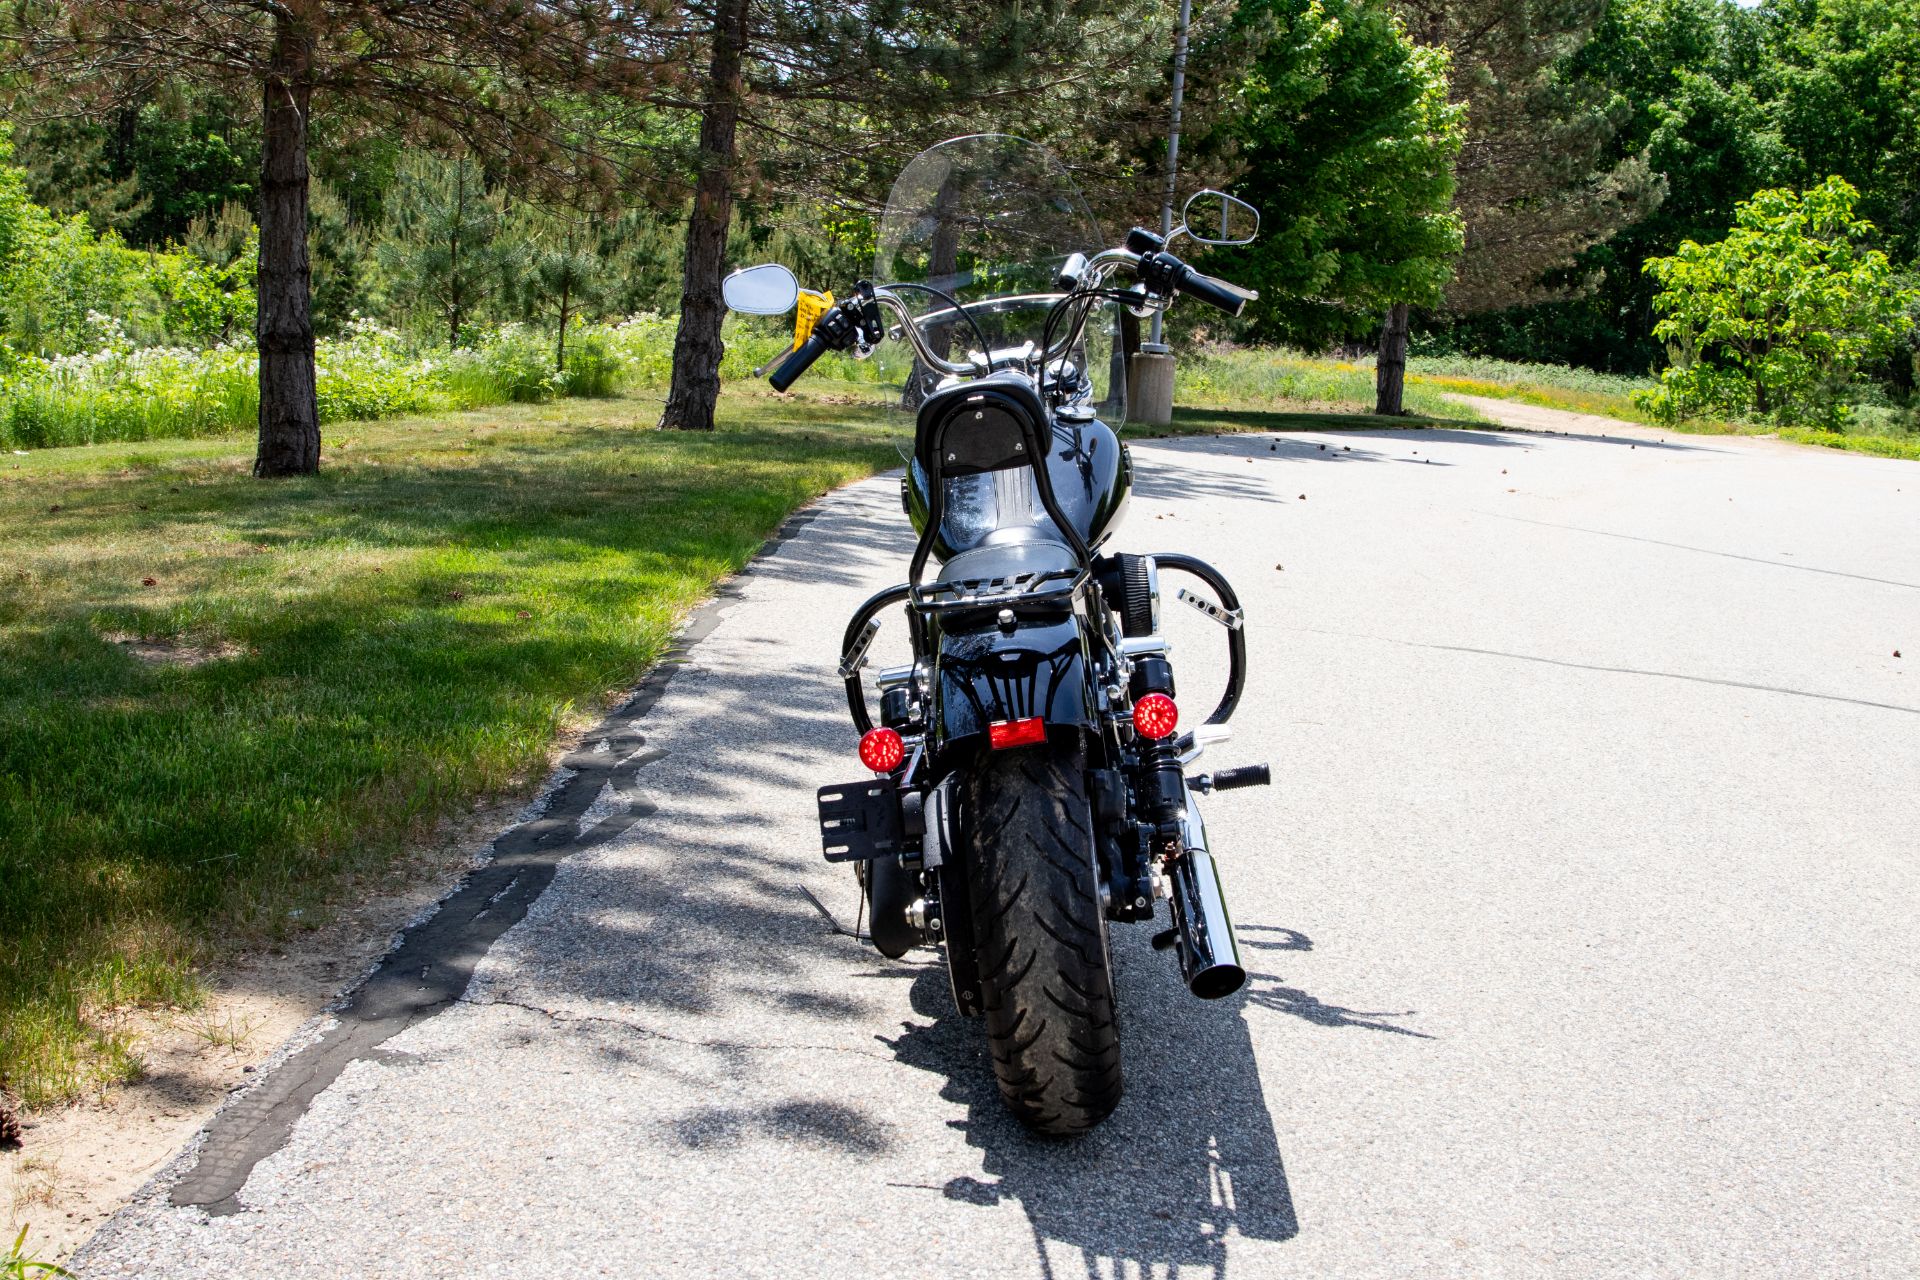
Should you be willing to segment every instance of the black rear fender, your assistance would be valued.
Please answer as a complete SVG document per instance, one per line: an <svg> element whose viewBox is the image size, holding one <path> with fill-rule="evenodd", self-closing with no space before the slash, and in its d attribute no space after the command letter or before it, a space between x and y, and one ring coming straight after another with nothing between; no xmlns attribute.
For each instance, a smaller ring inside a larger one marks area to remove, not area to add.
<svg viewBox="0 0 1920 1280"><path fill-rule="evenodd" d="M989 748L989 725L1040 717L1052 739L1072 730L1075 737L1099 721L1091 666L1079 617L1069 612L1054 620L1021 619L1008 631L989 619L975 628L941 631L935 651L928 722L930 752L937 762Z"/></svg>

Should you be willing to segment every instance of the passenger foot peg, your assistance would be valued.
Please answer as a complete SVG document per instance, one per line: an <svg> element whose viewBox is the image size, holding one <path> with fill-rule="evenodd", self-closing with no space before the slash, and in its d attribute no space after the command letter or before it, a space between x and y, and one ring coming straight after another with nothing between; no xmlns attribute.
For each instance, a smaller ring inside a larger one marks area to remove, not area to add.
<svg viewBox="0 0 1920 1280"><path fill-rule="evenodd" d="M1217 773L1197 775L1186 779L1187 785L1192 789L1203 794L1247 787L1270 785L1271 779L1269 765L1259 764L1221 771Z"/></svg>

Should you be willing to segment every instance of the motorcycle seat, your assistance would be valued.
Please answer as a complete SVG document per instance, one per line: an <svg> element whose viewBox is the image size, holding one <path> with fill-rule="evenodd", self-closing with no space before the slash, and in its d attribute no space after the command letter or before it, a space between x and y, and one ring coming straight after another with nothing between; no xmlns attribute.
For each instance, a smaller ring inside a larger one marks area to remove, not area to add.
<svg viewBox="0 0 1920 1280"><path fill-rule="evenodd" d="M960 552L947 560L940 570L938 580L943 583L999 580L1077 568L1077 560L1071 548L1051 537L1036 537L992 543Z"/></svg>

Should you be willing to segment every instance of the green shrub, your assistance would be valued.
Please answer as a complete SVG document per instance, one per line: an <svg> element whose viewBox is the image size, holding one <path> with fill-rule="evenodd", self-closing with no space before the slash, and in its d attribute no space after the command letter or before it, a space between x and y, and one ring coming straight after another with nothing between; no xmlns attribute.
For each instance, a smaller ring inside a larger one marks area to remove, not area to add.
<svg viewBox="0 0 1920 1280"><path fill-rule="evenodd" d="M525 325L514 323L484 333L471 351L471 357L480 372L480 379L490 391L472 403L529 403L547 400L555 394L552 345L546 336Z"/></svg>
<svg viewBox="0 0 1920 1280"><path fill-rule="evenodd" d="M21 357L0 381L0 445L11 447L49 447L168 437L191 437L226 434L257 421L257 376L251 349L225 347L199 352L178 348L118 349L55 358Z"/></svg>
<svg viewBox="0 0 1920 1280"><path fill-rule="evenodd" d="M579 325L575 334L569 334L566 369L555 377L555 383L568 397L604 398L613 395L622 382L622 365L605 333Z"/></svg>
<svg viewBox="0 0 1920 1280"><path fill-rule="evenodd" d="M444 401L432 361L414 360L397 333L363 317L351 321L341 338L316 344L316 384L321 422L374 419L427 409Z"/></svg>
<svg viewBox="0 0 1920 1280"><path fill-rule="evenodd" d="M611 358L617 362L621 384L629 388L664 388L670 383L672 354L676 325L673 318L646 311L632 316L602 330Z"/></svg>
<svg viewBox="0 0 1920 1280"><path fill-rule="evenodd" d="M1710 246L1685 240L1671 257L1648 258L1642 269L1662 287L1652 303L1660 318L1653 331L1675 355L1658 388L1640 394L1640 405L1669 423L1720 412L1841 433L1851 416L1852 376L1862 364L1889 351L1911 328L1920 293L1903 281L1885 254L1866 247L1876 228L1854 212L1859 192L1835 175L1801 193L1786 189L1762 190L1735 209L1736 227Z"/></svg>

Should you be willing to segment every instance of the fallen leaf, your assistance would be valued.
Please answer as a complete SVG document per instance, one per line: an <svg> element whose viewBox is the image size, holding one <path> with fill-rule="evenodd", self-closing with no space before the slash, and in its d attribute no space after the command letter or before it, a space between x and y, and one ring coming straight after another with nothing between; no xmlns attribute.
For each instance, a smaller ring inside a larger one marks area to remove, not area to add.
<svg viewBox="0 0 1920 1280"><path fill-rule="evenodd" d="M1284 571L1284 564L1276 564L1275 568L1277 572L1278 571Z"/></svg>
<svg viewBox="0 0 1920 1280"><path fill-rule="evenodd" d="M1299 500L1303 501L1307 499L1307 494L1303 493L1299 495Z"/></svg>
<svg viewBox="0 0 1920 1280"><path fill-rule="evenodd" d="M142 579L142 585L145 587L153 587L157 585L157 579L153 577L149 576Z"/></svg>

